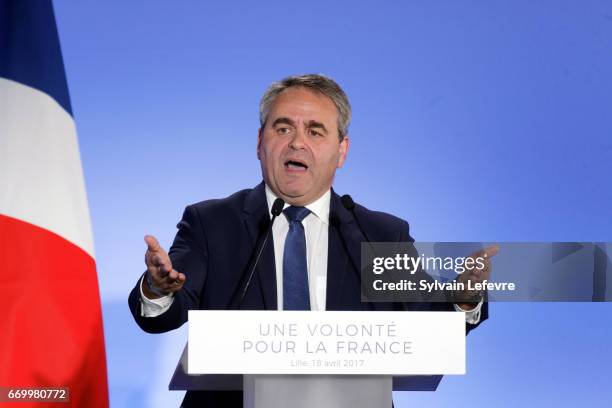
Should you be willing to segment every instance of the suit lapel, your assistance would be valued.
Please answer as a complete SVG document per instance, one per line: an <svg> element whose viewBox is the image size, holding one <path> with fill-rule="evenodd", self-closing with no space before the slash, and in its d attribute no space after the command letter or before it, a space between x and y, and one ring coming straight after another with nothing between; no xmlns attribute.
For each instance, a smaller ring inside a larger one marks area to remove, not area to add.
<svg viewBox="0 0 612 408"><path fill-rule="evenodd" d="M255 248L259 236L263 237L270 221L270 218L265 193L265 186L263 182L252 190L246 198L243 210L243 214L245 226L252 244L251 248ZM270 232L267 243L259 261L255 273L262 293L263 303L264 310L277 310L276 268L275 268L273 234ZM254 280L250 287L254 287Z"/></svg>
<svg viewBox="0 0 612 408"><path fill-rule="evenodd" d="M352 215L342 206L339 196L332 190L330 205L330 222L328 238L328 259L326 305L326 310L350 310L360 306L355 304L355 290L359 290L359 280L356 274L358 264L352 265L359 261L359 241L355 241L353 231L354 227Z"/></svg>
<svg viewBox="0 0 612 408"><path fill-rule="evenodd" d="M389 310L389 306L382 303L369 302L365 303L361 301L361 242L365 240L352 215L342 204L338 195L334 193L332 188L332 196L330 206L330 221L328 255L328 264L326 310Z"/></svg>

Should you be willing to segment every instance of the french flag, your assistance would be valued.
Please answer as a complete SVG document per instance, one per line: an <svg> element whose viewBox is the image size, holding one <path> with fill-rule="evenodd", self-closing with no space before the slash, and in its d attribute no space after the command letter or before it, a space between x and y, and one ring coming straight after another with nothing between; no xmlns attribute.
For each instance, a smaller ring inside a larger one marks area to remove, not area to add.
<svg viewBox="0 0 612 408"><path fill-rule="evenodd" d="M108 392L102 318L91 225L76 132L51 0L0 0L0 387L69 387L71 406L108 407Z"/></svg>

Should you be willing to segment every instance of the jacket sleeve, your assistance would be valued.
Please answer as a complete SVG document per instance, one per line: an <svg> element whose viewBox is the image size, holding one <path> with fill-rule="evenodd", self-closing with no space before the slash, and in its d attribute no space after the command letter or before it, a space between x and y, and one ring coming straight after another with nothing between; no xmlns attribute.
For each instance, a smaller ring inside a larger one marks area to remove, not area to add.
<svg viewBox="0 0 612 408"><path fill-rule="evenodd" d="M455 311L453 303L443 302L431 302L426 305L422 304L417 306L415 305L404 304L404 310L420 310L443 311ZM488 318L488 303L486 299L481 308L480 319L477 324L471 324L466 322L466 335ZM409 242L414 243L415 241L410 235L408 223L404 221L404 225L400 232L400 242ZM412 256L418 256L416 248L411 245ZM428 279L433 279L422 269L420 272L427 276Z"/></svg>
<svg viewBox="0 0 612 408"><path fill-rule="evenodd" d="M206 236L199 216L196 209L192 206L188 206L185 210L182 219L177 225L178 231L169 252L173 269L185 274L186 278L183 288L174 295L173 303L167 311L156 317L143 317L141 311L142 304L139 284L140 278L130 294L128 300L130 310L137 324L145 331L151 333L157 333L166 332L177 328L187 321L189 309L199 309L200 302L207 276L208 253Z"/></svg>

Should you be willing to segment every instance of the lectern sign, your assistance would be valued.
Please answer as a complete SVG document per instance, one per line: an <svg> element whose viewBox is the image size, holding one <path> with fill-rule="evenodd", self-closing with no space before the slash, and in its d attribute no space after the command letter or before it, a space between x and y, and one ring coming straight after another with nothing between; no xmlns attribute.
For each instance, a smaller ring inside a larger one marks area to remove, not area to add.
<svg viewBox="0 0 612 408"><path fill-rule="evenodd" d="M189 311L188 374L370 374L383 375L440 374L465 374L465 314L457 312L359 312L219 311L194 311Z"/></svg>

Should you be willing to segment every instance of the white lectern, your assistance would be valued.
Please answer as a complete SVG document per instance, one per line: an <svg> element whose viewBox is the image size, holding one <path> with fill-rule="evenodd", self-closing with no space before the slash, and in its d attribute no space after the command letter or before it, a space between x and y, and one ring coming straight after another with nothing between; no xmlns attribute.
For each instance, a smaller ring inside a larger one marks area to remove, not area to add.
<svg viewBox="0 0 612 408"><path fill-rule="evenodd" d="M435 391L443 374L463 374L465 370L465 322L463 313L443 312L270 312L248 311L190 311L189 345L185 347L169 386L170 390L243 390L243 407L254 408L306 407L327 408L392 407L392 391Z"/></svg>

